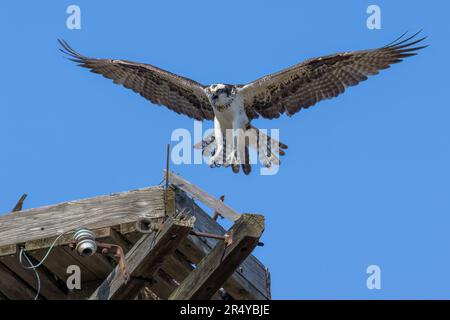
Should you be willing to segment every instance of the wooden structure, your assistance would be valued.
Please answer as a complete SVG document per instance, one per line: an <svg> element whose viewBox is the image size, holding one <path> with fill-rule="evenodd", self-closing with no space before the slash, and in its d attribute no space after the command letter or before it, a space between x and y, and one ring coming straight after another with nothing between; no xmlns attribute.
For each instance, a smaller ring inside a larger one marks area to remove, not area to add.
<svg viewBox="0 0 450 320"><path fill-rule="evenodd" d="M270 299L270 285L268 271L251 253L257 244L264 229L264 216L252 214L239 214L229 206L173 173L164 172L169 188L158 186L33 209L21 211L24 195L11 213L0 216L0 299L107 299ZM73 233L80 228L86 228L94 232L98 242L120 246L124 252L129 275L128 282L121 271L120 262L117 257L99 252L91 256L80 256L73 248ZM213 209L215 214L230 219L235 223L227 232L193 200L199 200ZM80 267L81 289L68 289L66 281L73 274L67 268L74 265ZM34 264L43 263L33 270L24 268L26 256ZM19 257L21 250L25 252L21 263Z"/></svg>

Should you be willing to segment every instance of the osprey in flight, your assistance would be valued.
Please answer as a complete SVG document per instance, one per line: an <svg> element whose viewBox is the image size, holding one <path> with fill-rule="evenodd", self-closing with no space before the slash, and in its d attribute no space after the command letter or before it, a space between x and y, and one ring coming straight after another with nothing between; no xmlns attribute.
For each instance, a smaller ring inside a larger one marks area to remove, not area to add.
<svg viewBox="0 0 450 320"><path fill-rule="evenodd" d="M270 119L278 118L283 113L289 116L314 105L319 101L335 97L344 92L347 87L354 86L367 79L369 75L374 75L407 57L415 55L418 50L427 46L416 46L427 37L415 39L418 33L404 40L405 33L392 43L380 48L360 51L346 52L310 59L278 72L263 77L247 84L219 84L204 85L190 79L174 74L151 65L123 60L89 58L78 53L63 40L59 40L63 52L69 55L69 59L84 67L132 90L157 105L163 105L176 112L181 113L197 120L214 120L214 133L195 146L202 148L204 155L210 155L209 166L231 166L234 172L239 172L240 165L245 174L249 174L251 170L248 150L249 146L256 149L261 163L267 167L279 164L277 155L284 155L287 146L280 142L267 136L250 124L252 120L259 117Z"/></svg>

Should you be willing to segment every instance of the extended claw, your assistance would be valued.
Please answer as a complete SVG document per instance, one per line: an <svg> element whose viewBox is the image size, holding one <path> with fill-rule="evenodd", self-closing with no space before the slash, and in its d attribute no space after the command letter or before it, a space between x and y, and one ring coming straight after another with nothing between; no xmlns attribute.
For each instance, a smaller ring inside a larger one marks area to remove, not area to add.
<svg viewBox="0 0 450 320"><path fill-rule="evenodd" d="M222 166L222 154L221 152L217 152L209 159L208 163L211 168L216 168Z"/></svg>

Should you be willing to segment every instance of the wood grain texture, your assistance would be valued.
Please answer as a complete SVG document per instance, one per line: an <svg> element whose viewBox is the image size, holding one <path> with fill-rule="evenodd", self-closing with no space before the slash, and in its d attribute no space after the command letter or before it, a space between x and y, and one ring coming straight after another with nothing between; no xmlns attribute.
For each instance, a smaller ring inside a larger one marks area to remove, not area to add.
<svg viewBox="0 0 450 320"><path fill-rule="evenodd" d="M65 299L66 297L64 283L58 282L56 278L43 266L36 269L39 275L40 281L40 294L46 299ZM14 256L0 257L0 263L7 267L8 269L13 270L17 277L19 277L31 287L35 290L37 290L37 286L36 277L34 271L30 269L25 269L20 263L18 255ZM28 258L32 260L32 263L36 264L38 262L31 257ZM26 259L24 259L24 263L26 266Z"/></svg>
<svg viewBox="0 0 450 320"><path fill-rule="evenodd" d="M201 300L210 299L215 292L220 289L223 283L233 274L236 269L251 252L256 246L264 230L264 217L260 215L245 214L241 216L227 233L231 235L232 241L228 246L224 241L219 241L207 256L203 258L197 266L172 294L169 298L171 300Z"/></svg>
<svg viewBox="0 0 450 320"><path fill-rule="evenodd" d="M164 261L168 256L172 255L183 238L187 236L194 224L195 218L191 217L183 220L169 218L164 224L163 228L156 233L147 234L141 237L141 238L126 255L126 259L130 275L130 281L126 283L117 266L107 278L91 296L90 300L100 300L119 299L127 297L134 297L145 284L146 279L150 279L153 275L162 265Z"/></svg>
<svg viewBox="0 0 450 320"><path fill-rule="evenodd" d="M9 299L14 300L33 300L36 294L34 290L29 286L20 278L8 268L4 265L0 263L0 289L4 296L5 296Z"/></svg>
<svg viewBox="0 0 450 320"><path fill-rule="evenodd" d="M169 171L169 183L186 192L190 194L194 198L199 200L206 205L213 209L224 217L229 219L232 221L236 221L241 216L236 211L226 204L212 196L207 193L183 178ZM166 170L163 170L163 176L166 177Z"/></svg>
<svg viewBox="0 0 450 320"><path fill-rule="evenodd" d="M162 273L160 268L154 275L151 280L146 283L145 286L158 295L159 299L167 299L177 286L173 279L168 279L165 275L168 273ZM134 224L126 224L120 226L121 233L126 240L123 244L124 252L125 254L132 248L133 244L137 242L141 238L143 234L135 231ZM126 232L122 234L122 227L126 226L124 230ZM169 264L170 257L164 262Z"/></svg>
<svg viewBox="0 0 450 320"><path fill-rule="evenodd" d="M0 256L13 255L17 253L17 245L15 244L12 244L8 245L0 246Z"/></svg>
<svg viewBox="0 0 450 320"><path fill-rule="evenodd" d="M59 279L65 283L70 274L67 273L67 268L71 265L76 265L80 267L81 273L81 279L82 283L92 281L99 280L97 276L89 269L85 265L80 263L79 260L62 246L58 246L53 248L47 259L42 264L55 275ZM38 261L42 261L43 257L47 254L47 249L40 249L42 250L31 251L27 253Z"/></svg>
<svg viewBox="0 0 450 320"><path fill-rule="evenodd" d="M164 210L163 187L152 187L143 189L76 201L71 201L55 205L22 211L0 217L0 247L7 245L25 242L55 236L61 233L83 227L94 229L136 221L143 217L159 217L164 216Z"/></svg>
<svg viewBox="0 0 450 320"><path fill-rule="evenodd" d="M223 287L233 298L241 300L267 300L266 276L265 267L259 260L250 254L229 279L225 283ZM185 207L197 219L193 230L201 232L208 232L218 234L225 234L226 230L219 225L181 190L176 190L176 202L177 210L182 211ZM214 239L197 237L190 235L180 244L178 250L192 262L196 264L212 250L218 241Z"/></svg>

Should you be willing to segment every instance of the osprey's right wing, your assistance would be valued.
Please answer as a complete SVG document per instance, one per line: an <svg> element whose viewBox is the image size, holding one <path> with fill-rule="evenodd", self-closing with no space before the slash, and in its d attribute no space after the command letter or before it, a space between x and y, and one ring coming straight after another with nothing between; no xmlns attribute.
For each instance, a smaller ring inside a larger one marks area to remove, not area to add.
<svg viewBox="0 0 450 320"><path fill-rule="evenodd" d="M204 86L197 82L192 80L169 72L148 64L144 64L123 60L102 59L88 58L78 53L73 49L63 40L58 40L62 47L61 51L68 55L70 60L76 62L81 66L90 69L92 72L100 74L107 78L112 79L114 83L121 84L125 87L131 89L153 103L159 105L163 105L178 113L184 114L197 120L212 120L214 116L213 110L207 97L203 90Z"/></svg>

